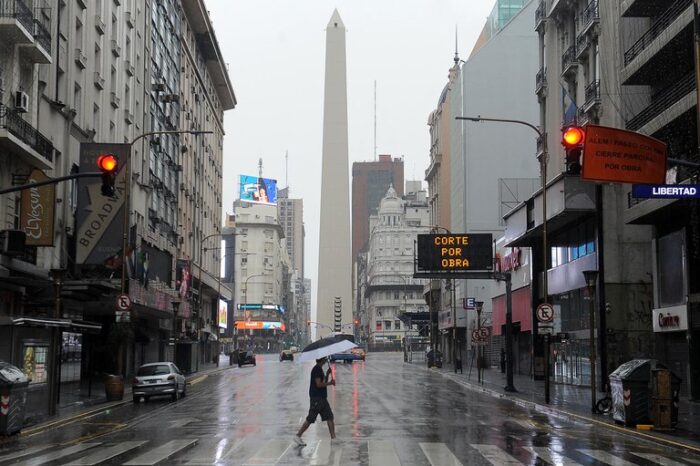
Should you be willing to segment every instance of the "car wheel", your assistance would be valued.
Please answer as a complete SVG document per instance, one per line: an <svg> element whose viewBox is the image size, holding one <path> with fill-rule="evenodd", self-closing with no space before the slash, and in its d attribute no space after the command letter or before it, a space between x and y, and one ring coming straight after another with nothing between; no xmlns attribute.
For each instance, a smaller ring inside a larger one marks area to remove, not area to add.
<svg viewBox="0 0 700 466"><path fill-rule="evenodd" d="M253 365L256 366L256 362L253 362Z"/></svg>
<svg viewBox="0 0 700 466"><path fill-rule="evenodd" d="M172 401L177 401L179 398L180 393L177 387L177 385L174 392L172 395Z"/></svg>
<svg viewBox="0 0 700 466"><path fill-rule="evenodd" d="M182 394L181 392L181 397L186 397L187 393L186 388L187 384L185 381L185 384L183 385Z"/></svg>

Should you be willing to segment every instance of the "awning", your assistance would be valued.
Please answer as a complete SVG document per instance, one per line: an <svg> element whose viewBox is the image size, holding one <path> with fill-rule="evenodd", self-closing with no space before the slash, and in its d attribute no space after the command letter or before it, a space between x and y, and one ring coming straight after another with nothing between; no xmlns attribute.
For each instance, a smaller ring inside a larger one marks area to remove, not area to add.
<svg viewBox="0 0 700 466"><path fill-rule="evenodd" d="M10 317L2 317L0 320L0 325L7 326L36 327L41 327L48 328L52 327L59 328L78 333L99 333L102 328L102 324L93 322L78 320L50 318L48 317L20 317L16 318Z"/></svg>

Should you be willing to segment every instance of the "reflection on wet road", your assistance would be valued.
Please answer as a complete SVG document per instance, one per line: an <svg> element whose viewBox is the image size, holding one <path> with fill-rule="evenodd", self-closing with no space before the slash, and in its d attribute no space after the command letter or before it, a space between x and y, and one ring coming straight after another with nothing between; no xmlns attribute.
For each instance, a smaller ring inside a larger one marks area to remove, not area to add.
<svg viewBox="0 0 700 466"><path fill-rule="evenodd" d="M304 434L305 448L293 446L292 438L308 409L308 385L311 366L279 361L276 355L258 356L257 367L232 368L210 376L190 388L187 397L177 402L155 400L134 405L130 404L45 433L19 438L0 446L0 464L45 465L91 465L114 464L137 465L230 465L360 465L383 466L406 465L611 465L615 466L700 465L700 458L689 453L664 447L608 429L526 409L512 403L468 390L438 373L427 370L421 365L404 363L400 354L369 354L366 363L339 364L334 367L338 387L329 388L329 400L335 414L338 439L331 442L325 424L318 422Z"/></svg>

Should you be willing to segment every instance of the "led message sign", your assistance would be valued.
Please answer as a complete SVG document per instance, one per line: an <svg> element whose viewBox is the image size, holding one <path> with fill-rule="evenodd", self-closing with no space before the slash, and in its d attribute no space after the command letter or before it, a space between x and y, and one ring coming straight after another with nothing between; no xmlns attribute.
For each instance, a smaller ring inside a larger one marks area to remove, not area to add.
<svg viewBox="0 0 700 466"><path fill-rule="evenodd" d="M493 269L493 242L491 234L465 234L432 234L418 235L418 258L417 269L423 271L452 272L484 270L489 271Z"/></svg>

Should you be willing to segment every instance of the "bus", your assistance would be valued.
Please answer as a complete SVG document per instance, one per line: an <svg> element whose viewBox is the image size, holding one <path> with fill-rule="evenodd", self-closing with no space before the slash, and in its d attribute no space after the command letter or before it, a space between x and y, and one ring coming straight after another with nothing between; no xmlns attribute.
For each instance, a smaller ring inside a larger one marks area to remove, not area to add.
<svg viewBox="0 0 700 466"><path fill-rule="evenodd" d="M330 362L337 361L350 362L358 360L363 361L365 360L365 351L358 347L355 347L350 350L340 353L332 354L329 358ZM355 344L355 338L353 334L344 333L340 332L334 332L330 335L334 337L338 336Z"/></svg>

